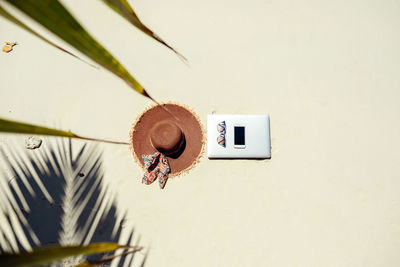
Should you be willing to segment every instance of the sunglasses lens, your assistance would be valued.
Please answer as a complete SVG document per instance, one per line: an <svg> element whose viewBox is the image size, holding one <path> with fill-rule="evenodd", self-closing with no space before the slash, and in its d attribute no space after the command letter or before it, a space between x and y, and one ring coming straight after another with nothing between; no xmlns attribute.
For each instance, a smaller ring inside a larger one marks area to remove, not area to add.
<svg viewBox="0 0 400 267"><path fill-rule="evenodd" d="M217 128L218 132L223 133L225 133L226 126L225 121L220 122L217 126Z"/></svg>
<svg viewBox="0 0 400 267"><path fill-rule="evenodd" d="M220 135L217 139L218 144L224 147L225 147L225 136L224 135Z"/></svg>

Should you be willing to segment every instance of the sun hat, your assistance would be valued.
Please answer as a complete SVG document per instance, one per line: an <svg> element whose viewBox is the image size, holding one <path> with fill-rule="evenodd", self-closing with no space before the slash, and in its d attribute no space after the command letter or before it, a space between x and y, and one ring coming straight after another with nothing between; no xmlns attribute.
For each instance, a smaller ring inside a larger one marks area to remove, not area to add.
<svg viewBox="0 0 400 267"><path fill-rule="evenodd" d="M170 176L176 176L190 170L199 160L203 152L204 142L204 131L201 123L197 115L187 107L176 103L162 103L151 107L147 109L137 118L132 127L130 133L130 148L134 158L140 165L143 169L145 168L142 156L160 152L166 156L171 169Z"/></svg>

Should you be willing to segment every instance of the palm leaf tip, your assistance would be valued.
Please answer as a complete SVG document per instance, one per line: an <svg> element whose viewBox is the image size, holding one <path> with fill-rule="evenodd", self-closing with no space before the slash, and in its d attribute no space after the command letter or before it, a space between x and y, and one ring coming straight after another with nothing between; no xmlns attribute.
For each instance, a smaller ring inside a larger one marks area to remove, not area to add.
<svg viewBox="0 0 400 267"><path fill-rule="evenodd" d="M14 121L0 118L0 132L15 133L27 134L46 135L52 136L69 137L76 137L76 135L71 132L68 131L58 130L50 128L39 126L32 124L21 122Z"/></svg>
<svg viewBox="0 0 400 267"><path fill-rule="evenodd" d="M103 258L99 260L93 261L86 261L79 264L74 267L84 267L99 266L102 264L104 264L113 260L113 259L126 256L130 254L133 254L142 250L144 248L142 247L129 247L134 249L133 250L129 250L123 253L116 255L108 257Z"/></svg>
<svg viewBox="0 0 400 267"><path fill-rule="evenodd" d="M9 120L0 118L0 132L25 134L42 135L75 138L90 141L107 142L105 143L120 144L129 145L129 143L125 142L113 141L102 139L93 138L80 136L76 134L69 131L59 130L51 128L36 125L27 123Z"/></svg>
<svg viewBox="0 0 400 267"><path fill-rule="evenodd" d="M129 22L145 34L157 41L171 50L172 50L186 65L188 61L185 56L184 56L168 44L142 22L135 12L131 5L129 4L127 0L103 0L103 2Z"/></svg>

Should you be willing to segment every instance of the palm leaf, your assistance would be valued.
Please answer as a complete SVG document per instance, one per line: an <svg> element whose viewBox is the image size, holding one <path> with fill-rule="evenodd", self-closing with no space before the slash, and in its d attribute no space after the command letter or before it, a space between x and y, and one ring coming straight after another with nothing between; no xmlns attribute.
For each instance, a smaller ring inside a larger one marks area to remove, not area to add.
<svg viewBox="0 0 400 267"><path fill-rule="evenodd" d="M85 61L77 56L71 52L57 45L41 35L28 26L8 12L2 7L0 5L0 15L24 29L52 46L66 53L91 66L97 68L97 67Z"/></svg>
<svg viewBox="0 0 400 267"><path fill-rule="evenodd" d="M110 53L87 32L66 8L57 0L5 0L15 7L40 24L48 30L102 66L123 80L132 88L141 94L153 100L148 94L143 87ZM15 23L12 19L11 21Z"/></svg>
<svg viewBox="0 0 400 267"><path fill-rule="evenodd" d="M104 264L111 261L116 258L126 256L130 254L133 254L142 250L144 248L140 247L138 247L133 250L122 253L121 254L103 258L100 260L90 261L86 261L79 264L74 267L92 267L99 266L102 264Z"/></svg>
<svg viewBox="0 0 400 267"><path fill-rule="evenodd" d="M8 266L21 267L43 265L51 263L55 261L61 260L68 257L82 255L88 255L108 252L116 250L120 248L124 248L127 246L122 246L116 243L95 243L84 246L80 245L76 246L52 246L42 247L34 250L30 252L24 252L12 254L0 254L0 266Z"/></svg>
<svg viewBox="0 0 400 267"><path fill-rule="evenodd" d="M21 122L13 121L0 118L0 132L17 133L27 134L42 135L56 136L63 137L75 138L92 141L97 141L110 143L117 144L127 144L129 143L105 140L79 136L69 131L59 130L35 125Z"/></svg>
<svg viewBox="0 0 400 267"><path fill-rule="evenodd" d="M127 0L103 0L109 7L119 14L129 22L140 30L144 33L162 44L170 49L175 53L185 62L187 62L187 59L164 41L161 38L145 25L144 25L136 14L132 7L130 5Z"/></svg>

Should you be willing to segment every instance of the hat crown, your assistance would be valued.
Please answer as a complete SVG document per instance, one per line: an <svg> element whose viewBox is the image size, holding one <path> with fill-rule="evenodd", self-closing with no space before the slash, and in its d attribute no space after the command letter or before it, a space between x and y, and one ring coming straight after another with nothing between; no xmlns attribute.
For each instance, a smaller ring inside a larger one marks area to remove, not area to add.
<svg viewBox="0 0 400 267"><path fill-rule="evenodd" d="M184 135L180 127L175 124L174 122L166 120L167 121L162 121L155 124L152 128L150 132L150 138L152 146L157 150L162 153L166 155L170 155L175 153L179 151L182 146L184 138Z"/></svg>

